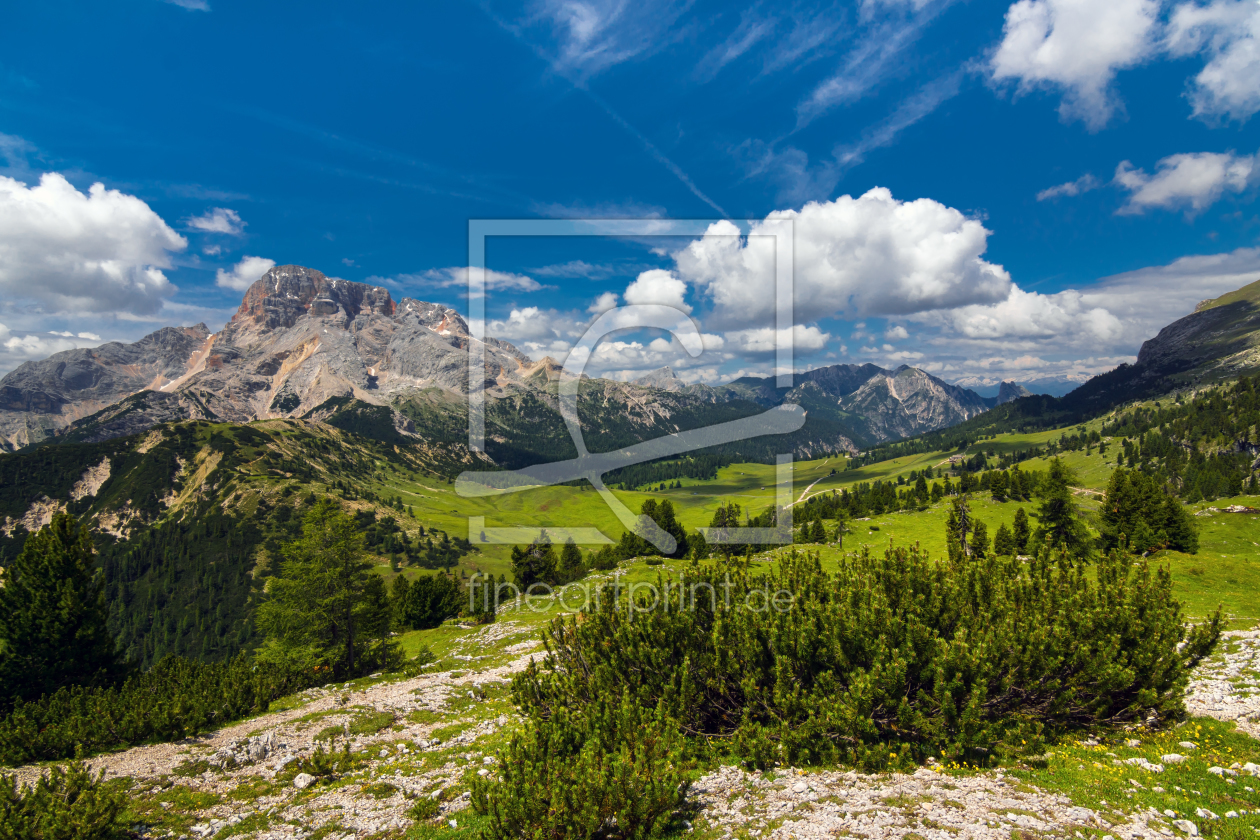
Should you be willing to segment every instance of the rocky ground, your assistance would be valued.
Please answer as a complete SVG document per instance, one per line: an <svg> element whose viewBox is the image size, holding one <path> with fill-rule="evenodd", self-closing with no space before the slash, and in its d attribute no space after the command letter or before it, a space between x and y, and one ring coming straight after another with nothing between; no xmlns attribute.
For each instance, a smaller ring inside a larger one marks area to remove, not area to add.
<svg viewBox="0 0 1260 840"><path fill-rule="evenodd" d="M400 681L374 678L307 691L287 708L181 743L145 746L91 760L92 767L131 780L147 836L197 838L388 838L426 827L418 836L437 837L469 826L467 783L471 776L493 774L498 730L517 724L506 691L512 675L538 654L537 631L503 620L470 635L436 667L446 669ZM910 837L918 839L1072 837L1255 836L1260 817L1256 763L1226 762L1235 752L1191 722L1178 731L1105 744L1090 740L1063 748L1045 776L1034 778L1016 768L982 771L936 765L912 773L871 775L848 771L804 772L790 767L763 774L725 766L695 782L693 832L704 838ZM1260 733L1259 631L1229 633L1223 650L1201 669L1187 700L1193 714L1234 722L1253 737ZM1074 794L1073 772L1102 774L1104 787L1085 795ZM348 757L348 764L324 774L312 759L317 750ZM414 808L424 800L435 817L417 821ZM1238 803L1218 814L1203 806L1221 802ZM21 768L23 780L32 779L40 767ZM1203 743L1180 740L1187 731Z"/></svg>
<svg viewBox="0 0 1260 840"><path fill-rule="evenodd" d="M1190 714L1210 717L1225 721L1235 721L1239 729L1260 739L1260 630L1228 633L1223 641L1224 653L1201 665L1186 702Z"/></svg>

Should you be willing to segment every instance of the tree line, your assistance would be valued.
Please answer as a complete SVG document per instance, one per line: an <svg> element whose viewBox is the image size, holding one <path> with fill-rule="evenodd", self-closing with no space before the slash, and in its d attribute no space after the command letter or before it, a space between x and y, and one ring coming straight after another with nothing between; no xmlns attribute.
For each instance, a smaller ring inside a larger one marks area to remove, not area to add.
<svg viewBox="0 0 1260 840"><path fill-rule="evenodd" d="M112 633L104 573L96 565L92 534L70 514L60 514L27 540L20 555L4 571L0 593L0 759L9 762L71 757L77 748L95 750L191 734L244 715L265 711L271 699L308 687L403 665L402 652L390 635L397 611L365 550L363 533L353 518L325 498L310 505L302 517L301 536L284 546L281 559L273 568L254 619L260 642L256 650L216 663L168 655L146 670L119 648Z"/></svg>

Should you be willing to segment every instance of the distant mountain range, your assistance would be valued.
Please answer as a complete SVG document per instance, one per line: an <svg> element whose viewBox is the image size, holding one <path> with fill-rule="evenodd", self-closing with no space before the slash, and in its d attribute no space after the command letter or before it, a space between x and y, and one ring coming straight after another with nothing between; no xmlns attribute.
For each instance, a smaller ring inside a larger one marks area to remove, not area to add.
<svg viewBox="0 0 1260 840"><path fill-rule="evenodd" d="M1156 398L1260 372L1260 280L1222 296L1200 302L1192 313L1171 323L1142 345L1135 361L1094 377L1062 397L1035 394L1007 402L982 417L970 418L953 432L955 437L1015 428L1051 428L1085 420L1132 401Z"/></svg>
<svg viewBox="0 0 1260 840"><path fill-rule="evenodd" d="M205 327L163 328L132 344L114 343L59 353L41 361L27 362L0 380L0 446L10 450L50 440L100 441L183 418L237 422L283 417L325 420L380 437L455 446L467 440L468 351L473 339L463 318L451 308L408 298L396 302L385 288L328 278L317 270L291 265L272 268L248 289L235 316L219 333ZM844 451L950 426L1026 393L1019 385L1004 382L996 398L985 398L909 366L888 370L870 364L828 366L797 375L792 389L776 388L772 378L747 377L722 386L688 385L666 367L632 382L583 378L578 409L593 452L752 414L783 403L797 403L809 412L805 427L791 436L790 447L801 456ZM556 395L561 366L550 358L535 361L505 341L489 338L485 342L485 386L487 397L487 455L507 468L576 454L559 415ZM783 440L746 443L750 456L782 448Z"/></svg>

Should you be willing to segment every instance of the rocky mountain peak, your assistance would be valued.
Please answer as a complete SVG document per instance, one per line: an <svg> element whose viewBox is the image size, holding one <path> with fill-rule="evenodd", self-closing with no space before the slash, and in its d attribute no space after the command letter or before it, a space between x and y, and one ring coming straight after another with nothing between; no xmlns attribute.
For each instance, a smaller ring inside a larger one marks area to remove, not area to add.
<svg viewBox="0 0 1260 840"><path fill-rule="evenodd" d="M420 325L426 327L443 336L468 337L469 332L467 323L458 312L444 305L405 298L397 305L397 317L402 318L414 317Z"/></svg>
<svg viewBox="0 0 1260 840"><path fill-rule="evenodd" d="M665 366L633 380L631 384L668 391L675 391L680 390L686 385L683 381L677 378L671 367Z"/></svg>
<svg viewBox="0 0 1260 840"><path fill-rule="evenodd" d="M341 317L347 325L361 314L395 315L396 306L388 290L367 284L328 278L320 271L296 265L284 265L272 268L248 289L227 330L234 334L261 332L292 327L300 317L308 314L315 317Z"/></svg>
<svg viewBox="0 0 1260 840"><path fill-rule="evenodd" d="M1000 405L1022 397L1030 396L1031 392L1023 386L1013 381L1002 381L999 386L996 403Z"/></svg>

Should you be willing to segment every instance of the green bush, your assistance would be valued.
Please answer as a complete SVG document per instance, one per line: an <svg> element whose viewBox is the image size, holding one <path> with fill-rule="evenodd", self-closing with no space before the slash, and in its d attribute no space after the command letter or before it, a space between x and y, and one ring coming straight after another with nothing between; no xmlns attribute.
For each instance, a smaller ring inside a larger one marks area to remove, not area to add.
<svg viewBox="0 0 1260 840"><path fill-rule="evenodd" d="M681 766L733 756L753 767L845 763L871 769L906 767L929 756L973 762L1044 750L1045 739L1073 730L1137 720L1167 723L1184 717L1183 694L1190 669L1212 650L1220 634L1220 615L1187 632L1167 572L1116 551L1100 559L1094 576L1064 554L1043 553L1030 564L1007 558L957 555L936 564L915 548L846 556L835 574L823 573L818 557L792 552L768 572L752 574L741 564L691 565L683 589L658 582L663 597L629 605L606 588L595 609L573 620L557 619L545 634L550 656L514 679L513 696L529 723L500 758L501 779L475 785L473 806L491 817L491 837L649 837L659 833L681 806Z"/></svg>
<svg viewBox="0 0 1260 840"><path fill-rule="evenodd" d="M255 666L243 654L225 663L204 663L173 656L164 659L147 672L133 676L116 688L71 687L62 689L32 702L18 702L10 714L0 721L0 763L12 764L72 757L78 748L89 754L116 747L155 741L177 740L268 709L269 701L325 680L323 674L287 671Z"/></svg>
<svg viewBox="0 0 1260 840"><path fill-rule="evenodd" d="M123 816L127 803L126 794L120 789L104 785L104 771L94 778L81 762L75 762L65 767L54 767L31 787L22 789L11 776L0 776L0 837L4 840L121 840L132 836L124 824Z"/></svg>
<svg viewBox="0 0 1260 840"><path fill-rule="evenodd" d="M291 763L285 770L283 778L289 780L301 773L306 773L318 779L334 779L345 773L350 772L360 767L364 761L363 756L352 753L350 743L347 739L340 751L335 749L335 743L326 749L321 743L310 756Z"/></svg>
<svg viewBox="0 0 1260 840"><path fill-rule="evenodd" d="M662 835L676 822L685 802L687 787L681 768L683 740L674 724L642 709L629 695L614 695L601 697L580 716L561 711L552 719L539 722L513 739L500 759L500 779L473 781L472 802L475 811L489 818L488 835L495 838L581 838L596 837L644 840Z"/></svg>
<svg viewBox="0 0 1260 840"><path fill-rule="evenodd" d="M441 814L441 806L437 800L429 796L422 796L417 799L415 803L407 812L409 817L418 822L422 822L432 820Z"/></svg>

